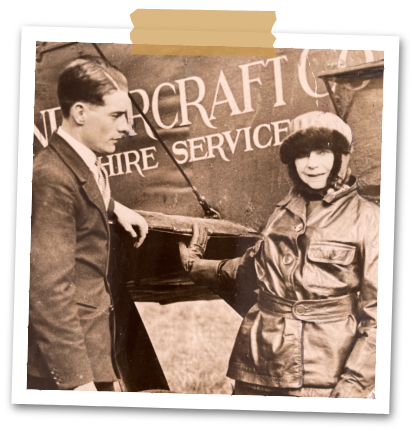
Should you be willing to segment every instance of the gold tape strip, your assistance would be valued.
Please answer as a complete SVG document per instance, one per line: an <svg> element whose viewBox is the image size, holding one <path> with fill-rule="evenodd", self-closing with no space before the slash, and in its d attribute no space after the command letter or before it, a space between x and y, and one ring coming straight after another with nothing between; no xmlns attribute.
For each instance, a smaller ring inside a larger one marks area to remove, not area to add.
<svg viewBox="0 0 413 432"><path fill-rule="evenodd" d="M142 29L179 30L190 30L197 31L201 30L215 31L219 30L226 31L270 32L275 22L276 18L274 11L221 11L199 10L169 10L147 9L138 9L130 15L134 27Z"/></svg>
<svg viewBox="0 0 413 432"><path fill-rule="evenodd" d="M130 54L153 55L204 55L227 56L252 56L275 57L276 53L273 45L275 38L271 32L276 19L275 11L204 11L176 10L154 10L138 9L130 15L135 28L131 32L131 40L134 45Z"/></svg>

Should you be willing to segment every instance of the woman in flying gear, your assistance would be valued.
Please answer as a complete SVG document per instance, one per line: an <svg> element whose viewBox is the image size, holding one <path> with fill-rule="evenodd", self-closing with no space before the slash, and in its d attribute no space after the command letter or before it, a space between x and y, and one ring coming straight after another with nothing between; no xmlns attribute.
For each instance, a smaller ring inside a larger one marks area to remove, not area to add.
<svg viewBox="0 0 413 432"><path fill-rule="evenodd" d="M375 382L379 232L379 207L358 194L356 179L348 168L352 144L351 128L335 114L315 111L299 116L291 122L288 135L280 147L281 162L286 164L293 186L289 193L276 207L257 243L240 258L220 261L202 259L208 237L206 227L194 226L193 237L188 247L180 243L181 261L194 282L204 285L208 284L244 316L230 359L227 376L235 380L234 394L247 395L303 396L360 398L369 396L374 388Z"/></svg>

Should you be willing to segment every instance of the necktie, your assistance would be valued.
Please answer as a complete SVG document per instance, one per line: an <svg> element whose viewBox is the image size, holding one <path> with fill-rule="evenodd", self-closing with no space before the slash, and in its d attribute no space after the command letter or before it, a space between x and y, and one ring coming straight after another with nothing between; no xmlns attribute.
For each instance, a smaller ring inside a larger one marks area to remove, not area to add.
<svg viewBox="0 0 413 432"><path fill-rule="evenodd" d="M97 158L95 162L96 167L97 165L98 171L98 185L101 192L106 209L108 209L111 194L110 187L108 179L108 175L100 160Z"/></svg>

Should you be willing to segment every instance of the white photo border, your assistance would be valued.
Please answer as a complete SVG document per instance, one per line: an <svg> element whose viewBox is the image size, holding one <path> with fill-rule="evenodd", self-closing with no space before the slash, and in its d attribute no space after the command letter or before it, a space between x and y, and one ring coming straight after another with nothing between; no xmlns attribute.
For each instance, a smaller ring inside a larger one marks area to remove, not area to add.
<svg viewBox="0 0 413 432"><path fill-rule="evenodd" d="M277 397L276 404L271 397L216 395L201 395L93 392L47 391L27 390L27 336L29 298L28 294L30 267L29 262L31 230L31 198L33 125L33 115L35 84L36 41L69 42L73 41L130 44L130 29L114 29L50 27L22 27L20 87L20 107L17 186L15 277L12 380L12 404L136 407L198 409L354 413L388 414L390 403L390 379L394 233L397 131L398 81L399 59L399 38L394 36L357 36L272 33L277 37L274 48L373 50L384 51L385 60L382 134L380 232L379 284L376 382L376 399L344 399Z"/></svg>

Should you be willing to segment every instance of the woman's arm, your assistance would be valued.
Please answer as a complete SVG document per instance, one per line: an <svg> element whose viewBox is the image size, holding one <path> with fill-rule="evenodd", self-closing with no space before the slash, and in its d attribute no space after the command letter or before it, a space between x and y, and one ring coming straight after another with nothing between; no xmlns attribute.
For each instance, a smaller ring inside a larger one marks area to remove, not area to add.
<svg viewBox="0 0 413 432"><path fill-rule="evenodd" d="M330 397L367 397L374 388L375 384L376 350L377 310L378 272L379 242L379 208L377 207L366 216L365 223L365 238L362 247L363 264L362 268L363 272L359 298L358 303L358 316L357 339L349 357L346 362L344 372L332 393Z"/></svg>
<svg viewBox="0 0 413 432"><path fill-rule="evenodd" d="M198 285L206 285L213 291L219 295L243 317L256 302L257 296L254 290L257 288L254 261L255 256L262 241L258 241L254 247L248 249L242 257L226 260L206 260L202 259L205 251L208 239L208 232L207 227L195 224L193 228L193 236L188 247L183 243L179 244L181 259L184 268L189 274L190 278Z"/></svg>

